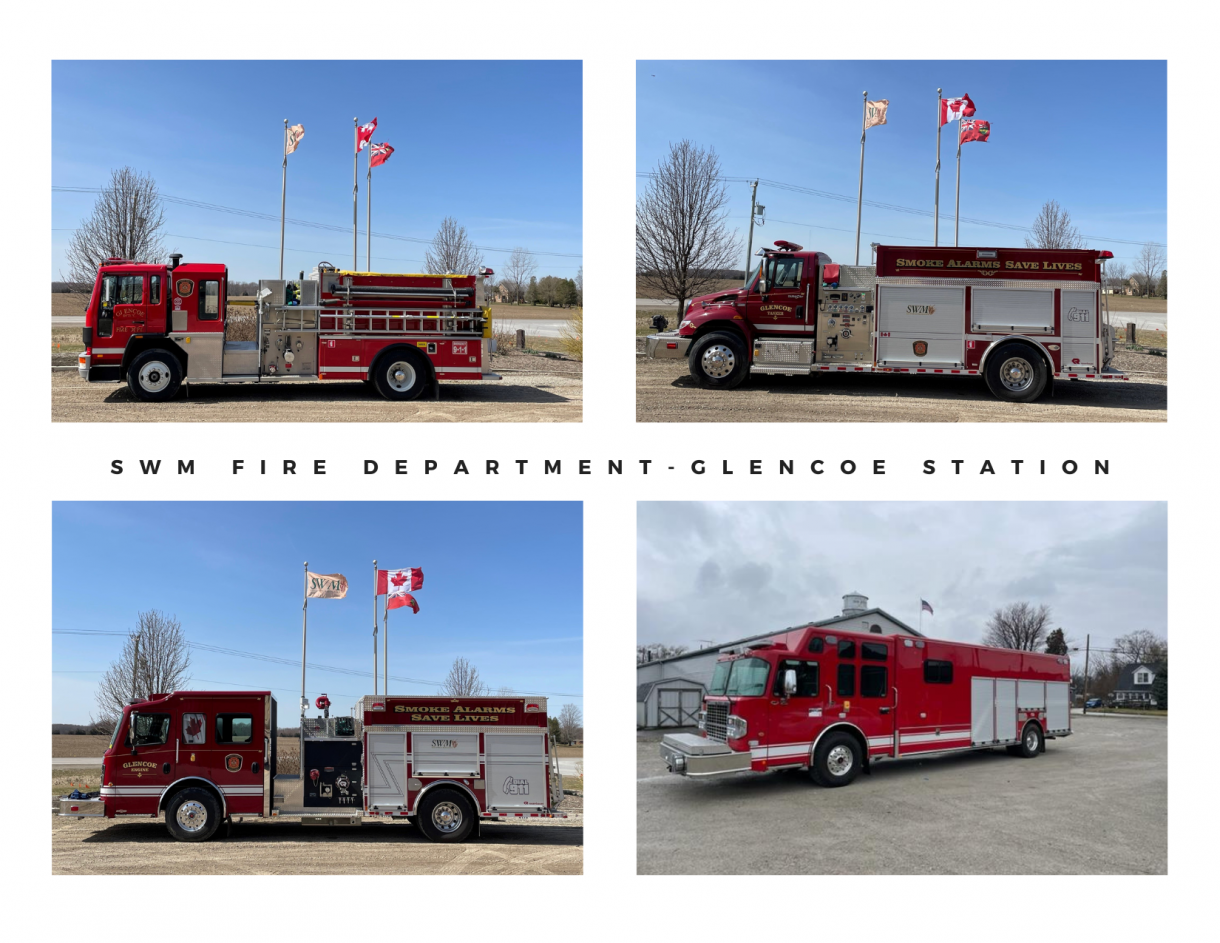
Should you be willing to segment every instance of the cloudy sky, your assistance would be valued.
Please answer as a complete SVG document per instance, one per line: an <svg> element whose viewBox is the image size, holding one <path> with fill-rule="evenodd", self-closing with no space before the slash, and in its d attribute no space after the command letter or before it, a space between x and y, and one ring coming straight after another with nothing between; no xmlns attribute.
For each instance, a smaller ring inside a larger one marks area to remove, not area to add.
<svg viewBox="0 0 1220 943"><path fill-rule="evenodd" d="M980 642L987 618L999 605L1022 600L1050 605L1054 625L1063 627L1070 641L1082 643L1089 632L1094 646L1106 645L1127 632L1143 628L1167 638L1167 510L1161 502L844 502L646 502L638 505L638 642L701 646L698 640L726 641L838 615L845 592L862 592L873 605L914 627L919 625L919 599L927 599L936 612L922 621L925 635L962 641Z"/></svg>

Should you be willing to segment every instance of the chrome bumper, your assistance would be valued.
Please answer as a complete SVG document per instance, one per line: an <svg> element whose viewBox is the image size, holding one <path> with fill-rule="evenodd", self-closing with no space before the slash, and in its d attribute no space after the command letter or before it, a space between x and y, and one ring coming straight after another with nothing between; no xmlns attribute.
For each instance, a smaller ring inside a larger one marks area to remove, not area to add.
<svg viewBox="0 0 1220 943"><path fill-rule="evenodd" d="M60 797L58 801L59 809L58 815L62 816L79 818L88 817L105 817L105 804L99 799L85 800Z"/></svg>
<svg viewBox="0 0 1220 943"><path fill-rule="evenodd" d="M652 359L685 359L692 339L688 337L680 337L677 331L649 335L646 339L646 355Z"/></svg>
<svg viewBox="0 0 1220 943"><path fill-rule="evenodd" d="M734 752L727 745L712 742L705 738L689 734L672 734L664 737L660 747L661 756L670 772L680 775L703 777L750 771L752 759L750 752Z"/></svg>

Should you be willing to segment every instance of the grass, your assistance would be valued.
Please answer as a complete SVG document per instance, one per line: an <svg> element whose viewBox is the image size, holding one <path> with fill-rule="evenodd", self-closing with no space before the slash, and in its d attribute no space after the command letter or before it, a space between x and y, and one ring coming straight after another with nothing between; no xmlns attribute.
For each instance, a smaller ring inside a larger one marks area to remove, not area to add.
<svg viewBox="0 0 1220 943"><path fill-rule="evenodd" d="M79 768L52 768L51 773L51 797L53 801L77 788L84 792L95 792L99 790L101 765L95 767Z"/></svg>
<svg viewBox="0 0 1220 943"><path fill-rule="evenodd" d="M560 351L574 360L583 361L583 308L577 308L567 324L560 329L560 336L558 340Z"/></svg>
<svg viewBox="0 0 1220 943"><path fill-rule="evenodd" d="M1150 348L1167 349L1167 332L1156 330L1149 330L1137 329L1135 347L1142 348ZM1116 346L1118 350L1130 349L1126 338L1126 331L1124 326L1118 325L1116 329Z"/></svg>
<svg viewBox="0 0 1220 943"><path fill-rule="evenodd" d="M648 309L636 308L636 336L647 336L656 332L651 323L651 318L659 313L667 318L667 330L676 330L680 321L676 307L672 310L664 309Z"/></svg>
<svg viewBox="0 0 1220 943"><path fill-rule="evenodd" d="M563 788L566 790L571 790L579 792L583 792L583 776L566 776L562 776Z"/></svg>
<svg viewBox="0 0 1220 943"><path fill-rule="evenodd" d="M582 309L526 305L500 304L496 303L491 305L493 321L498 318L502 318L514 320L545 320L568 319L573 317Z"/></svg>
<svg viewBox="0 0 1220 943"><path fill-rule="evenodd" d="M1119 295L1108 295L1107 299L1111 313L1131 312L1138 313L1167 313L1167 298L1147 298Z"/></svg>
<svg viewBox="0 0 1220 943"><path fill-rule="evenodd" d="M1162 717L1168 717L1168 710L1129 708L1089 708L1087 714L1107 714L1148 715Z"/></svg>
<svg viewBox="0 0 1220 943"><path fill-rule="evenodd" d="M109 737L102 735L86 735L52 734L52 757L101 757L109 744Z"/></svg>
<svg viewBox="0 0 1220 943"><path fill-rule="evenodd" d="M569 746L557 744L555 750L555 755L559 757L583 757L583 746Z"/></svg>

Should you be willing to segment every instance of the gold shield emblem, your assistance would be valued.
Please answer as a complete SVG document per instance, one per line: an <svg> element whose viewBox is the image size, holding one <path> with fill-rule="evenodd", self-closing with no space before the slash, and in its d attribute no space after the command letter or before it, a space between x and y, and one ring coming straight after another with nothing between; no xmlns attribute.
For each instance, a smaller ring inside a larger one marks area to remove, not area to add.
<svg viewBox="0 0 1220 943"><path fill-rule="evenodd" d="M237 754L230 754L225 757L225 767L230 772L238 772L242 767L243 759L241 755Z"/></svg>

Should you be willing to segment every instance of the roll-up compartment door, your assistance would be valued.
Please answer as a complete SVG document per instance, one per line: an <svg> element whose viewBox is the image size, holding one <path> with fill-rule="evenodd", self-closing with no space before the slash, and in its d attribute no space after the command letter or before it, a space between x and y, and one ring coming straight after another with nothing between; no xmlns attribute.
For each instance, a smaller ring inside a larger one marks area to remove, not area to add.
<svg viewBox="0 0 1220 943"><path fill-rule="evenodd" d="M367 738L368 754L365 759L368 788L367 801L368 809L396 809L405 805L405 755L406 733L385 733L381 734L369 734Z"/></svg>
<svg viewBox="0 0 1220 943"><path fill-rule="evenodd" d="M488 808L502 811L547 808L549 775L545 753L545 734L540 732L527 734L485 734L486 790Z"/></svg>
<svg viewBox="0 0 1220 943"><path fill-rule="evenodd" d="M1009 679L996 679L995 713L996 717L996 737L999 742L1008 742L1015 741L1018 737L1016 716L1017 704L1017 681Z"/></svg>
<svg viewBox="0 0 1220 943"><path fill-rule="evenodd" d="M992 743L995 738L995 680L990 678L973 677L971 681L971 689L972 743L977 744Z"/></svg>
<svg viewBox="0 0 1220 943"><path fill-rule="evenodd" d="M414 777L435 776L478 776L478 732L427 732L414 733L412 740L412 773Z"/></svg>
<svg viewBox="0 0 1220 943"><path fill-rule="evenodd" d="M1077 372L1082 369L1097 367L1098 325L1096 308L1097 290L1062 290L1060 304L1060 329L1063 342L1061 358L1062 370L1069 372Z"/></svg>
<svg viewBox="0 0 1220 943"><path fill-rule="evenodd" d="M1019 681L1017 692L1017 707L1021 710L1043 711L1046 707L1045 690L1045 683L1040 681Z"/></svg>
<svg viewBox="0 0 1220 943"><path fill-rule="evenodd" d="M1046 687L1047 713L1047 729L1052 733L1067 732L1070 728L1069 714L1070 706L1070 685L1065 682L1047 682Z"/></svg>
<svg viewBox="0 0 1220 943"><path fill-rule="evenodd" d="M971 321L973 331L1030 334L1052 334L1054 330L1054 289L1043 289L972 288Z"/></svg>
<svg viewBox="0 0 1220 943"><path fill-rule="evenodd" d="M879 290L877 327L878 332L905 333L925 335L962 335L965 324L965 287L925 287L906 285L884 285Z"/></svg>

